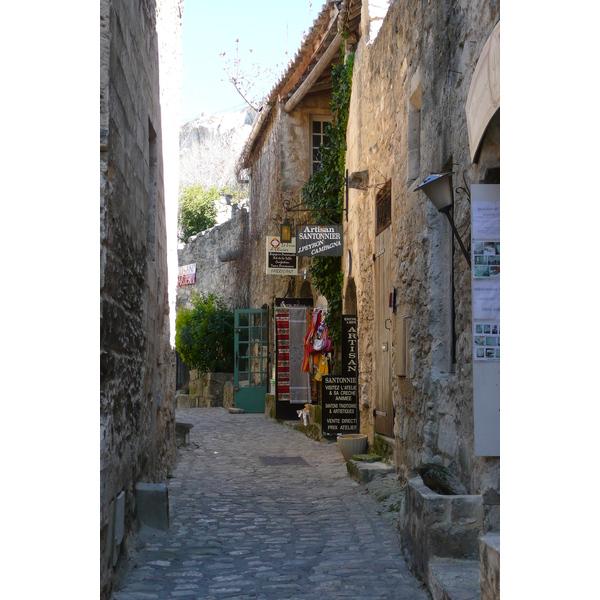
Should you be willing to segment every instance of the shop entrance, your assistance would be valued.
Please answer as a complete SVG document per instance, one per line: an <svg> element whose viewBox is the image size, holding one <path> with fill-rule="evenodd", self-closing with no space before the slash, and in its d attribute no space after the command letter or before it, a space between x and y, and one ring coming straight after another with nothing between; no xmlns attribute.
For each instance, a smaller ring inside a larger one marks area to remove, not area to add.
<svg viewBox="0 0 600 600"><path fill-rule="evenodd" d="M249 413L265 413L265 396L267 392L268 378L268 361L269 357L268 342L268 309L237 309L235 313L234 332L234 348L235 356L234 379L234 408L240 408Z"/></svg>
<svg viewBox="0 0 600 600"><path fill-rule="evenodd" d="M301 297L291 298L275 298L275 362L276 368L275 375L275 415L276 419L289 420L298 420L297 411L303 408L305 403L311 403L315 397L314 382L307 373L302 372L302 365L304 353L304 346L303 341L306 334L311 315L310 310L313 304L313 297Z"/></svg>

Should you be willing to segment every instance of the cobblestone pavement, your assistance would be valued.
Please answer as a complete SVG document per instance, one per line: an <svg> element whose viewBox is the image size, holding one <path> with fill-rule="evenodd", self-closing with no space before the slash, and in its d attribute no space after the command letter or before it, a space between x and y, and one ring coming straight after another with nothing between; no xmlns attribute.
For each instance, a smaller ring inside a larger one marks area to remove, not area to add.
<svg viewBox="0 0 600 600"><path fill-rule="evenodd" d="M137 537L138 550L121 589L113 594L114 600L189 599L284 599L429 599L426 589L410 573L402 556L396 532L391 524L378 513L378 504L367 491L348 476L343 459L336 444L315 441L296 431L257 414L230 414L223 408L178 409L176 420L195 424L190 433L191 445L180 449L173 478L168 481L171 525L168 533L144 528ZM301 457L307 465L267 466L259 457Z"/></svg>

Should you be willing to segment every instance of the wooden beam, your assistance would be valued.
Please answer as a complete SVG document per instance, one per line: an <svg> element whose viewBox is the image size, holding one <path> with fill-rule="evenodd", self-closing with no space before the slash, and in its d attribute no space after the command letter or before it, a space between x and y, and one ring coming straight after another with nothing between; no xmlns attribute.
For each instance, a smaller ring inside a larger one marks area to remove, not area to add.
<svg viewBox="0 0 600 600"><path fill-rule="evenodd" d="M304 81L289 100L284 106L284 111L288 114L295 108L319 77L329 64L341 46L342 40L342 35L338 33L325 53Z"/></svg>
<svg viewBox="0 0 600 600"><path fill-rule="evenodd" d="M285 85L279 93L279 99L283 98L292 90L319 52L322 45L335 24L339 12L335 6L333 6L333 11L328 24L324 26L321 32L317 37L311 47L307 52L303 60Z"/></svg>
<svg viewBox="0 0 600 600"><path fill-rule="evenodd" d="M330 79L320 83L318 83L312 86L310 92L308 93L313 93L332 89L333 85L333 83L331 79Z"/></svg>

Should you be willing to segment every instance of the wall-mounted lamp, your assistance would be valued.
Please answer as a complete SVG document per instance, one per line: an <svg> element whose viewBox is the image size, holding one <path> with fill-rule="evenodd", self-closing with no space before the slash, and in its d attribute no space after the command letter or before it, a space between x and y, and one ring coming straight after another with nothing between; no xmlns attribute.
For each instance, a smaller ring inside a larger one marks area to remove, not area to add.
<svg viewBox="0 0 600 600"><path fill-rule="evenodd" d="M293 226L289 219L286 217L281 224L280 229L280 239L281 243L287 244L291 243L292 235L292 228Z"/></svg>
<svg viewBox="0 0 600 600"><path fill-rule="evenodd" d="M470 268L471 266L471 258L462 241L450 213L453 203L452 172L447 172L438 174L431 174L419 185L415 189L415 191L422 190L439 212L446 215L452 228L454 234L457 239Z"/></svg>

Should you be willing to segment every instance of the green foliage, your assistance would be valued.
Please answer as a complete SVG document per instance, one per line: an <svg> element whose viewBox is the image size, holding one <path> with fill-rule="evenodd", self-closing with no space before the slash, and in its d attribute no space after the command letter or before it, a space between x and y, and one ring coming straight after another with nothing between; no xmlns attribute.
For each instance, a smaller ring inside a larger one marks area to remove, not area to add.
<svg viewBox="0 0 600 600"><path fill-rule="evenodd" d="M303 188L302 194L305 204L309 207L313 221L318 224L341 223L343 214L346 142L346 131L349 111L354 54L350 54L345 63L333 66L332 74L333 90L330 106L333 116L332 122L326 126L325 131L329 140L327 147L320 146L321 167L309 179ZM341 323L343 276L341 268L341 257L323 257L314 257L310 270L314 284L318 291L327 298L329 315L328 324L331 339L333 343L339 343L341 334Z"/></svg>
<svg viewBox="0 0 600 600"><path fill-rule="evenodd" d="M211 227L216 224L217 210L216 202L219 196L219 190L214 186L205 190L201 184L196 185L184 188L180 191L179 203L178 225L179 229L179 240L187 243L190 237L202 231Z"/></svg>
<svg viewBox="0 0 600 600"><path fill-rule="evenodd" d="M225 195L230 195L232 204L236 204L242 199L246 198L248 193L247 190L247 186L241 186L237 185L231 188L227 184L220 189L220 194Z"/></svg>
<svg viewBox="0 0 600 600"><path fill-rule="evenodd" d="M225 305L222 299L213 294L206 295L194 293L191 298L192 310L184 307L179 309L176 319L176 333L175 342L177 351L185 363L191 367L202 372L234 372L234 314Z"/></svg>

